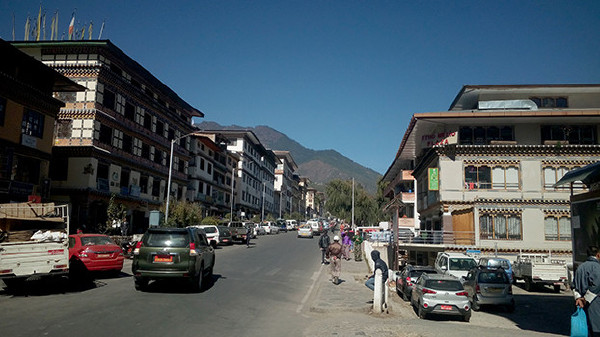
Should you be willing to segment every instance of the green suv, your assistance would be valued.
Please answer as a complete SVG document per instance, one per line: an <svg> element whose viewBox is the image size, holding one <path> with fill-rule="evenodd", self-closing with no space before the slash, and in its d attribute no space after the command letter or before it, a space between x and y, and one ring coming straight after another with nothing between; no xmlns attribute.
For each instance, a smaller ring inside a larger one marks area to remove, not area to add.
<svg viewBox="0 0 600 337"><path fill-rule="evenodd" d="M132 270L136 290L145 290L150 280L167 279L188 279L195 291L202 291L205 281L211 280L215 261L215 255L214 250L210 245L202 229L191 227L186 228L149 228L135 247Z"/></svg>

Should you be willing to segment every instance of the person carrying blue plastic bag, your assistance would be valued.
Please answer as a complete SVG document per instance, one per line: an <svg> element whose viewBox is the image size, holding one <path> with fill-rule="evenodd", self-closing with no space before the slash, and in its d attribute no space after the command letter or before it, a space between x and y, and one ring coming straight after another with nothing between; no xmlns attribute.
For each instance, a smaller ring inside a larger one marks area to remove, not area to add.
<svg viewBox="0 0 600 337"><path fill-rule="evenodd" d="M576 306L584 311L587 317L588 336L600 337L600 300L597 298L600 293L600 249L596 246L590 246L588 249L588 257L586 261L578 267L575 273L573 284L573 292Z"/></svg>

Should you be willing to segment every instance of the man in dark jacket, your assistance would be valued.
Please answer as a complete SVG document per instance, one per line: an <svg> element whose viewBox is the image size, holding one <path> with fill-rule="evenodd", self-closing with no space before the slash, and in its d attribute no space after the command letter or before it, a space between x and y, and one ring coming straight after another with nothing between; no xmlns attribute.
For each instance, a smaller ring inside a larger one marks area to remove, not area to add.
<svg viewBox="0 0 600 337"><path fill-rule="evenodd" d="M327 264L326 257L326 251L330 244L330 239L327 233L327 230L325 230L319 239L319 246L321 250L322 254L322 265Z"/></svg>
<svg viewBox="0 0 600 337"><path fill-rule="evenodd" d="M377 269L381 270L382 274L382 280L384 285L388 278L388 267L386 263L380 257L380 252L376 250L371 251L371 256L374 262L374 270L373 275L369 277L365 284L369 289L374 290L375 276Z"/></svg>

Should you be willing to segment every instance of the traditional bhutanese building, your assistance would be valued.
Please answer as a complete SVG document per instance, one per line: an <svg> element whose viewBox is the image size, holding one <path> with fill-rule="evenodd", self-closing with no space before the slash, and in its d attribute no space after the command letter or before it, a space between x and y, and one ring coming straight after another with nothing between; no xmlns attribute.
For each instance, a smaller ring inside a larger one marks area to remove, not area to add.
<svg viewBox="0 0 600 337"><path fill-rule="evenodd" d="M56 93L57 98L65 102L65 107L60 110L56 124L51 173L53 199L72 203L72 228L83 227L91 232L99 224L107 220L107 209L111 195L126 207L128 220L134 232L142 232L148 225L149 211L158 210L166 197L171 141L174 145L171 196L179 200L186 197L188 182L187 167L191 156L189 151L191 139L185 135L192 133L192 117L203 117L203 113L191 106L142 66L108 40L84 41L13 42L14 46L44 63L88 90L75 93Z"/></svg>
<svg viewBox="0 0 600 337"><path fill-rule="evenodd" d="M394 224L398 226L404 208L411 204L401 199L408 190L415 194L416 210L415 215L416 227L422 234L409 243L399 242L399 248L409 250L410 263L431 263L437 252L443 250L480 251L484 254L498 253L511 257L519 252L542 253L568 257L571 250L571 233L568 188L553 186L566 172L600 160L599 130L600 120L600 85L585 85L500 85L464 86L450 107L449 111L414 114L406 131L395 159L383 178L387 185L385 195L396 202ZM405 175L410 171L415 179L413 186ZM583 183L575 187L576 192L584 191Z"/></svg>
<svg viewBox="0 0 600 337"><path fill-rule="evenodd" d="M2 58L0 65L0 203L17 202L24 202L30 199L37 201L49 201L50 185L50 164L52 157L53 131L56 117L64 103L53 97L53 92L61 92L75 95L77 91L85 91L84 87L78 85L49 67L25 54L7 42L0 39L0 54Z"/></svg>

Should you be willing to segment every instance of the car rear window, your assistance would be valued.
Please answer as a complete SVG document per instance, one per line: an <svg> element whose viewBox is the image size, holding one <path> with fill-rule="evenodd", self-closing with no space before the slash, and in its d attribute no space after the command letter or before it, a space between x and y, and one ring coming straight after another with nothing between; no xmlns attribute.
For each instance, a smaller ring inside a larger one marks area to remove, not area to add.
<svg viewBox="0 0 600 337"><path fill-rule="evenodd" d="M427 288L438 290L454 291L463 290L463 286L462 285L459 281L455 280L427 280L425 286Z"/></svg>
<svg viewBox="0 0 600 337"><path fill-rule="evenodd" d="M479 275L478 279L479 283L509 283L509 281L505 271L501 270L502 271L486 272L481 272Z"/></svg>
<svg viewBox="0 0 600 337"><path fill-rule="evenodd" d="M92 236L88 237L81 237L81 242L83 246L98 245L103 245L114 244L114 243L109 237L101 236Z"/></svg>
<svg viewBox="0 0 600 337"><path fill-rule="evenodd" d="M438 273L434 270L414 270L410 272L410 277L415 278L421 277L422 273L431 274L436 274Z"/></svg>
<svg viewBox="0 0 600 337"><path fill-rule="evenodd" d="M477 266L473 259L459 258L450 258L450 270L468 271Z"/></svg>
<svg viewBox="0 0 600 337"><path fill-rule="evenodd" d="M493 267L501 267L507 270L510 268L508 261L504 260L489 260L488 262L488 266Z"/></svg>
<svg viewBox="0 0 600 337"><path fill-rule="evenodd" d="M202 229L203 229L205 233L216 233L217 231L218 230L214 227L202 227Z"/></svg>
<svg viewBox="0 0 600 337"><path fill-rule="evenodd" d="M189 244L189 237L186 232L148 232L143 239L143 245L150 247L187 247Z"/></svg>

